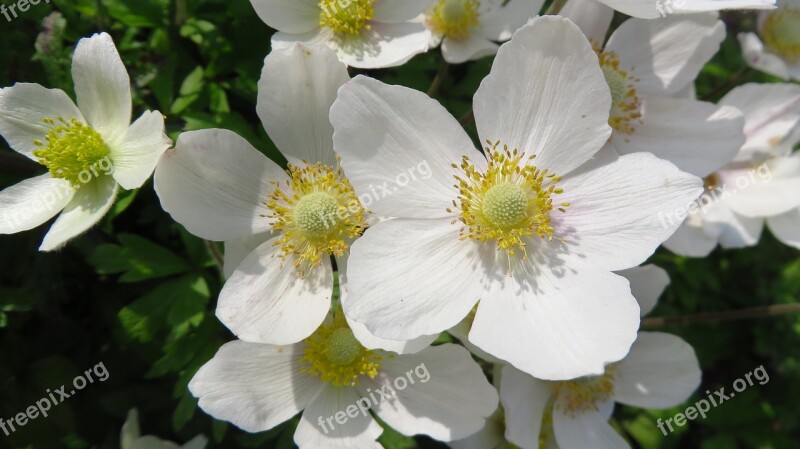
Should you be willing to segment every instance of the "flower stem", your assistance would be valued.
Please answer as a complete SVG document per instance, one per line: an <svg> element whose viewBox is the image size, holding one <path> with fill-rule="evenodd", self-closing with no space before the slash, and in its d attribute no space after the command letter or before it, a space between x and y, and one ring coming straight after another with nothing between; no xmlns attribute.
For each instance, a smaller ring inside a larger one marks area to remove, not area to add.
<svg viewBox="0 0 800 449"><path fill-rule="evenodd" d="M208 252L211 257L221 272L224 263L224 259L223 255L220 251L216 243L211 241L205 240L205 245Z"/></svg>
<svg viewBox="0 0 800 449"><path fill-rule="evenodd" d="M428 97L434 97L438 92L443 82L447 75L449 68L449 64L443 60L427 92Z"/></svg>
<svg viewBox="0 0 800 449"><path fill-rule="evenodd" d="M545 14L548 15L557 15L563 8L566 4L568 0L554 0L553 2L548 9Z"/></svg>
<svg viewBox="0 0 800 449"><path fill-rule="evenodd" d="M752 70L750 66L745 66L733 75L729 77L727 81L719 85L709 93L700 98L701 101L716 101L720 96L739 84Z"/></svg>
<svg viewBox="0 0 800 449"><path fill-rule="evenodd" d="M800 313L800 304L774 304L774 305L727 311L703 313L691 315L670 317L661 317L647 318L642 320L642 327L658 327L674 325L685 325L715 323L739 320L758 318L770 316L776 316Z"/></svg>

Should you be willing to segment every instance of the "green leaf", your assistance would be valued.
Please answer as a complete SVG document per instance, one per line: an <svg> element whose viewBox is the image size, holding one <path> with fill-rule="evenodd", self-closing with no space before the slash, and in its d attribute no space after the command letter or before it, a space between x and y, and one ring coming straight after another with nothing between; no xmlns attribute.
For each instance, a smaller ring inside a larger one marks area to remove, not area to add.
<svg viewBox="0 0 800 449"><path fill-rule="evenodd" d="M172 420L173 428L176 432L180 431L191 419L194 414L197 407L197 400L187 391L182 397L173 414Z"/></svg>
<svg viewBox="0 0 800 449"><path fill-rule="evenodd" d="M123 282L134 282L166 276L187 271L190 267L184 260L169 250L144 238L130 234L120 234L119 239L123 246L108 244L99 245L90 255L88 260L96 269L99 274L109 274L124 273L118 281Z"/></svg>
<svg viewBox="0 0 800 449"><path fill-rule="evenodd" d="M118 317L125 333L130 339L144 343L152 341L155 336L160 333L166 333L168 326L196 326L202 321L203 315L198 311L204 308L209 299L209 292L204 280L198 275L188 275L164 283L119 311Z"/></svg>
<svg viewBox="0 0 800 449"><path fill-rule="evenodd" d="M106 0L105 4L111 16L129 27L153 27L160 26L164 20L166 11L168 11L168 4L166 0Z"/></svg>

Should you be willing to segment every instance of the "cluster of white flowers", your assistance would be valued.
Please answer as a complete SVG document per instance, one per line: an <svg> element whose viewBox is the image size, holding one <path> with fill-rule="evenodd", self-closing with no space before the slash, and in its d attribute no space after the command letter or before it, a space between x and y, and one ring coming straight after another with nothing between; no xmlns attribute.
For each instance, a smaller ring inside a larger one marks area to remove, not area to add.
<svg viewBox="0 0 800 449"><path fill-rule="evenodd" d="M626 448L628 443L607 423L615 402L649 408L669 408L689 398L701 381L694 349L675 335L639 331L641 315L651 310L670 279L661 268L643 264L661 244L681 256L704 257L718 245L731 249L757 244L765 222L780 241L800 249L800 96L798 84L742 85L714 104L694 99L694 81L726 36L715 9L773 7L765 0L559 0L560 14L539 16L543 0L251 0L257 14L276 31L259 83L257 110L266 132L290 164L284 170L235 133L218 128L182 133L171 150L159 112L147 112L131 125L130 81L110 37L104 33L79 42L72 62L78 108L64 92L26 83L0 90L0 131L12 148L48 168L48 172L0 192L0 234L23 231L42 224L63 209L40 248L51 251L92 226L109 210L118 188L136 189L154 172L155 189L165 211L197 237L225 243L225 284L219 296L216 315L237 336L196 373L189 387L206 413L251 432L269 430L302 412L294 439L300 448L378 449L382 430L372 413L403 435L424 434L458 448ZM444 107L424 93L359 75L351 79L347 67L376 68L396 66L438 45L448 64L495 55L491 71L474 95L473 110L482 151ZM800 6L791 0L760 15L758 33L740 36L747 63L785 78L800 78ZM423 163L431 174L378 199L373 192ZM104 159L114 168L84 181L82 174ZM632 15L607 37L615 10ZM491 383L473 355L494 366ZM431 344L446 331L462 343ZM371 412L357 404L370 397ZM54 191L53 201L36 201Z"/></svg>

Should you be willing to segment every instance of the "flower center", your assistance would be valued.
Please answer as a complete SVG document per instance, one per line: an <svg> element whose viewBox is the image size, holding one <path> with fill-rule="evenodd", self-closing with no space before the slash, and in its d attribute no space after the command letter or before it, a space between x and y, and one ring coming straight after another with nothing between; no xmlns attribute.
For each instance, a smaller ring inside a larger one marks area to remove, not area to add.
<svg viewBox="0 0 800 449"><path fill-rule="evenodd" d="M613 396L615 389L614 385L617 375L616 365L609 365L606 369L604 374L597 376L589 376L569 381L557 382L553 383L553 389L556 396L559 400L556 403L564 407L562 411L571 416L591 410L597 411L599 403L609 399Z"/></svg>
<svg viewBox="0 0 800 449"><path fill-rule="evenodd" d="M761 34L767 48L790 62L796 62L800 61L800 9L794 9L782 8L782 9L769 13L761 29Z"/></svg>
<svg viewBox="0 0 800 449"><path fill-rule="evenodd" d="M350 387L359 383L359 378L363 376L375 378L380 371L380 362L383 358L374 352L363 347L354 336L339 312L331 325L323 325L311 336L305 340L306 348L302 360L306 363L301 370L337 387Z"/></svg>
<svg viewBox="0 0 800 449"><path fill-rule="evenodd" d="M305 235L317 238L326 237L338 223L337 212L338 214L338 203L331 195L325 192L312 192L300 198L294 210L294 219L298 227Z"/></svg>
<svg viewBox="0 0 800 449"><path fill-rule="evenodd" d="M319 6L321 10L320 17L320 25L329 28L338 34L359 35L364 29L369 30L371 26L367 23L374 17L374 9L373 4L378 0L319 0Z"/></svg>
<svg viewBox="0 0 800 449"><path fill-rule="evenodd" d="M502 183L489 188L484 195L484 203L483 212L488 221L499 229L511 229L518 226L523 222L527 215L529 200L528 194L523 188L516 184L508 183Z"/></svg>
<svg viewBox="0 0 800 449"><path fill-rule="evenodd" d="M719 176L717 173L713 173L704 178L704 186L707 191L712 191L719 187L721 181Z"/></svg>
<svg viewBox="0 0 800 449"><path fill-rule="evenodd" d="M77 187L88 182L98 173L97 165L109 155L110 151L100 134L89 126L80 122L74 118L67 120L59 117L55 119L51 118L44 118L43 122L50 127L44 141L37 140L33 142L38 148L33 151L33 155L39 163L47 167L53 177L68 180L72 186Z"/></svg>
<svg viewBox="0 0 800 449"><path fill-rule="evenodd" d="M479 13L478 15L479 4L478 0L438 0L434 6L429 18L429 26L437 33L455 39L463 39L469 37L471 29L479 25Z"/></svg>
<svg viewBox="0 0 800 449"><path fill-rule="evenodd" d="M551 196L564 193L562 189L555 186L562 179L530 163L536 156L525 157L516 150L509 150L507 146L498 151L499 141L486 148L488 166L485 173L479 173L466 156L460 166L453 164L454 168L460 169L464 175L456 176L459 199L453 203L460 213L459 221L464 225L461 232L462 237L483 242L494 239L498 248L507 251L512 257L517 249L525 251L524 238L532 236L553 239L553 230L550 214L554 207ZM556 205L561 212L565 212L568 202ZM448 208L448 212L455 213L453 209Z"/></svg>
<svg viewBox="0 0 800 449"><path fill-rule="evenodd" d="M615 52L604 52L599 55L601 67L611 92L612 100L612 105L610 113L609 124L615 131L625 134L632 134L635 130L633 124L641 119L641 101L635 88L635 83L639 80L620 68L620 62Z"/></svg>
<svg viewBox="0 0 800 449"><path fill-rule="evenodd" d="M293 258L293 264L303 275L306 270L319 264L324 255L342 256L349 247L348 239L356 238L363 232L366 213L349 182L340 170L320 164L299 167L289 164L288 173L291 179L284 184L276 184L275 189L265 204L272 212L265 217L273 219L273 230L283 233L276 243L282 247L281 259Z"/></svg>

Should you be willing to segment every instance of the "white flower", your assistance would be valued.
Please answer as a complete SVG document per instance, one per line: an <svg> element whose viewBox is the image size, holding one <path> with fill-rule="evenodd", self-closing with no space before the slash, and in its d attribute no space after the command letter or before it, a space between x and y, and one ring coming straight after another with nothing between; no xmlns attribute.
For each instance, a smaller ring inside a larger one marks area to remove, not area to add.
<svg viewBox="0 0 800 449"><path fill-rule="evenodd" d="M448 63L457 64L495 54L499 46L494 42L503 42L509 40L515 31L522 26L531 18L538 15L544 0L511 0L505 6L501 0L434 0L426 11L424 21L433 34L431 48L441 44L442 55Z"/></svg>
<svg viewBox="0 0 800 449"><path fill-rule="evenodd" d="M548 382L536 379L510 366L503 367L499 386L506 427L505 438L522 449L537 449L541 447L581 449L620 449L630 447L607 422L616 402L639 407L660 409L675 406L685 401L699 386L701 378L699 363L692 347L678 336L655 332L640 332L629 354L621 361L608 366L602 375L557 382ZM632 287L644 311L652 308L669 280L664 270L656 266L648 265L623 272L631 281Z"/></svg>
<svg viewBox="0 0 800 449"><path fill-rule="evenodd" d="M225 267L228 279L220 293L217 309L217 317L242 340L270 344L293 344L311 335L329 312L334 288L333 255L340 269L345 266L348 247L365 227L366 213L337 164L333 150L332 129L328 116L338 88L349 79L346 68L331 50L323 46L309 46L299 43L288 49L275 51L267 56L259 85L258 112L270 137L291 164L286 172L233 132L217 129L186 132L177 141L175 150L165 153L155 170L155 188L163 208L192 233L205 239L226 242ZM432 335L418 340L426 345L436 337ZM343 276L340 287L342 296L347 292Z"/></svg>
<svg viewBox="0 0 800 449"><path fill-rule="evenodd" d="M199 435L184 445L180 446L172 442L163 440L153 436L141 436L138 414L137 409L131 409L128 414L127 419L122 428L120 438L120 445L121 449L204 449L207 444L207 438L201 435Z"/></svg>
<svg viewBox="0 0 800 449"><path fill-rule="evenodd" d="M298 41L313 44L324 44L335 50L340 60L349 66L368 69L390 67L403 64L415 55L427 51L431 35L423 24L412 22L432 0L250 0L258 15L266 24L279 31L272 36L272 49L285 48Z"/></svg>
<svg viewBox="0 0 800 449"><path fill-rule="evenodd" d="M716 169L715 160L734 157L744 141L742 113L735 108L675 96L680 92L691 86L702 68L718 50L725 36L725 27L715 13L684 15L655 20L629 19L619 26L603 46L604 40L614 11L587 0L571 0L563 13L583 29L599 53L601 66L612 93L612 104L610 124L614 130L610 143L621 155L644 151L675 163L681 169L702 177Z"/></svg>
<svg viewBox="0 0 800 449"><path fill-rule="evenodd" d="M147 111L131 125L132 104L129 77L110 36L104 33L79 40L73 57L72 72L78 106L60 89L47 89L38 84L20 83L0 90L0 132L12 149L48 168L48 173L21 182L0 192L0 234L10 234L32 229L61 213L46 235L39 249L43 251L55 250L96 224L105 214L113 203L120 185L127 190L140 187L151 174L160 156L172 143L164 134L164 118L158 111Z"/></svg>
<svg viewBox="0 0 800 449"><path fill-rule="evenodd" d="M721 104L736 107L744 112L746 141L734 158L725 157L721 154L707 153L708 161L717 167L708 174L686 169L705 178L706 192L697 202L661 217L666 226L677 220L686 219L676 233L664 243L665 247L680 255L695 257L703 257L710 253L718 244L725 248L740 248L754 245L759 241L765 220L777 238L792 246L797 246L799 221L797 209L800 205L800 153L792 153L792 149L800 142L800 86L789 84L746 84L733 90L721 100ZM670 160L671 155L661 154Z"/></svg>
<svg viewBox="0 0 800 449"><path fill-rule="evenodd" d="M781 0L777 10L760 12L758 17L757 34L752 32L742 33L738 36L746 62L754 68L787 80L792 79L800 79L800 0Z"/></svg>
<svg viewBox="0 0 800 449"><path fill-rule="evenodd" d="M164 210L195 235L208 240L229 242L230 255L226 255L226 267L231 273L220 294L217 310L218 318L242 340L274 344L293 344L311 335L329 312L334 285L334 274L330 255L343 256L351 240L361 234L365 213L347 181L337 169L328 114L339 87L349 79L346 68L331 50L323 46L307 46L299 43L288 49L275 51L267 56L260 82L257 110L268 133L278 148L290 160L290 169L285 171L233 132L217 129L186 132L179 137L175 150L165 153L155 172L155 188Z"/></svg>
<svg viewBox="0 0 800 449"><path fill-rule="evenodd" d="M512 449L516 448L557 449L558 445L552 430L552 410L546 409L544 415L540 410L541 398L535 393L540 392L536 384L531 388L530 383L533 379L512 368L512 381L513 385L523 384L522 388L513 391L503 387L503 375L506 364L499 362L491 362L498 363L494 367L494 383L504 394L504 401L511 407L508 412L501 406L481 431L466 439L453 442L449 445L455 449ZM654 308L659 298L670 282L669 276L665 270L655 265L645 265L618 272L630 281L632 291L640 306L642 317ZM528 429L529 419L542 423L538 428ZM534 408L527 407L532 389L534 396L530 403ZM520 446L509 443L506 438L517 442ZM552 387L560 383L549 382ZM560 385L571 385L568 381ZM684 352L684 356L688 356L688 352Z"/></svg>
<svg viewBox="0 0 800 449"><path fill-rule="evenodd" d="M776 0L597 0L618 11L634 17L646 19L654 19L664 17L671 14L683 14L734 9L767 9L774 8Z"/></svg>
<svg viewBox="0 0 800 449"><path fill-rule="evenodd" d="M615 402L644 408L659 409L668 408L684 402L699 387L701 376L699 363L692 347L678 336L656 332L640 332L628 355L620 362L609 365L602 375L557 382L549 382L536 379L510 366L503 367L500 389L501 401L506 414L506 439L523 449L538 449L541 441L553 437L558 447L576 449L619 449L630 447L608 422Z"/></svg>
<svg viewBox="0 0 800 449"><path fill-rule="evenodd" d="M360 76L342 87L331 111L335 145L347 175L357 192L366 192L425 160L432 176L370 205L376 214L395 218L375 225L353 244L347 272L350 294L342 300L346 315L382 338L401 340L434 334L456 325L480 302L468 340L483 350L541 378L561 379L602 372L606 363L621 359L628 352L638 327L639 311L626 280L610 272L641 264L674 229L663 229L657 219L658 212L688 203L702 191L700 180L644 152L606 160L597 153L609 138L610 95L593 50L578 28L566 19L542 16L516 32L515 37L499 49L493 68L475 95L474 110L480 141L488 142L487 157L476 150L467 134L441 105L419 92Z"/></svg>
<svg viewBox="0 0 800 449"><path fill-rule="evenodd" d="M399 355L365 349L339 312L304 342L284 347L238 341L226 343L213 358L201 368L189 384L190 391L199 399L199 406L215 418L229 421L248 432L267 431L303 411L294 439L301 449L381 449L381 445L375 441L383 431L371 415L370 409L390 426L405 435L425 434L442 441L464 438L478 431L496 408L498 401L497 393L465 349L457 345L447 344L424 349L415 354Z"/></svg>

